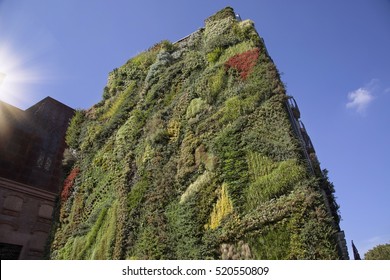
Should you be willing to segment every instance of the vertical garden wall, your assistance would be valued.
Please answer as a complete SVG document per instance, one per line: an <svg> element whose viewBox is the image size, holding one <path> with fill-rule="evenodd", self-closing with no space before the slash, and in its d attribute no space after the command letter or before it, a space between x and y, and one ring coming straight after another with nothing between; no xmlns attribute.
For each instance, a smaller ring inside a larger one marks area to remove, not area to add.
<svg viewBox="0 0 390 280"><path fill-rule="evenodd" d="M237 20L232 8L225 8L207 19L203 28L174 44L164 41L131 59L127 63L111 72L101 101L90 109L78 111L72 121L67 134L69 148L67 166L70 175L64 182L50 250L50 258L55 259L339 259L335 236L336 228L334 218L328 213L320 187L323 178L310 172L300 144L292 128L286 108L287 94L278 72L252 22Z"/></svg>

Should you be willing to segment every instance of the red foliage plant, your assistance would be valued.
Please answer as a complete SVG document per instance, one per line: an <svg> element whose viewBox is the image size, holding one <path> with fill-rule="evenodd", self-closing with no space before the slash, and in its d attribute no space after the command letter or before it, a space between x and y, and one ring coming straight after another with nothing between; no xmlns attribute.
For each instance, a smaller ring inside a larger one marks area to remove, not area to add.
<svg viewBox="0 0 390 280"><path fill-rule="evenodd" d="M260 51L258 47L253 49L233 56L226 62L225 63L225 69L227 70L231 68L236 69L239 73L242 79L244 80L246 79L248 75L256 64L259 56Z"/></svg>
<svg viewBox="0 0 390 280"><path fill-rule="evenodd" d="M63 187L61 195L61 201L64 202L68 199L73 189L74 182L80 170L78 169L80 168L74 168L67 177L64 181Z"/></svg>

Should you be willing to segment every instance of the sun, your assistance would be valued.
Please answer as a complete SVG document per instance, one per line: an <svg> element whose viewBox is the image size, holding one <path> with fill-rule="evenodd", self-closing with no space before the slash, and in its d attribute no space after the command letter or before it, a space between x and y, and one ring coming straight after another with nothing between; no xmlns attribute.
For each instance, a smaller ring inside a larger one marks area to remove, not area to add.
<svg viewBox="0 0 390 280"><path fill-rule="evenodd" d="M15 51L16 49L8 42L0 41L0 100L11 104L12 105L17 106L28 103L29 89L32 83L36 83L42 80L42 76L37 68L30 63L29 57L25 54L19 54Z"/></svg>

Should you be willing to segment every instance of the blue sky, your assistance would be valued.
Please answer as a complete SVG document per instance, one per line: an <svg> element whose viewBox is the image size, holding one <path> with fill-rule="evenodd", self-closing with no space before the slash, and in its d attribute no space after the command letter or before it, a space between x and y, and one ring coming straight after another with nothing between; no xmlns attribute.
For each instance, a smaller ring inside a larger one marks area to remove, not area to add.
<svg viewBox="0 0 390 280"><path fill-rule="evenodd" d="M311 137L322 167L328 169L330 180L334 183L342 218L341 227L345 230L348 246L352 239L362 255L376 244L390 243L390 125L390 32L390 0L347 0L343 1L299 0L295 1L267 0L216 1L144 0L127 1L25 0L0 0L0 99L25 109L48 95L74 108L88 108L100 100L109 72L122 65L130 58L162 40L176 41L203 26L203 20L226 6L232 6L243 19L253 19L259 33L264 39L269 52L282 75L282 80L287 86L288 94L294 96L300 108L302 119Z"/></svg>

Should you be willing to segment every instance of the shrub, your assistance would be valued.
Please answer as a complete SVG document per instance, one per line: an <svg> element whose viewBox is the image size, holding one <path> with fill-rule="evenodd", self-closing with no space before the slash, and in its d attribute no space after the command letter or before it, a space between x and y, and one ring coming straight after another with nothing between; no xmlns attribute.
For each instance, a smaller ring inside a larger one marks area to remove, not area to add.
<svg viewBox="0 0 390 280"><path fill-rule="evenodd" d="M184 203L198 192L203 188L205 188L207 184L210 184L212 178L212 174L210 172L206 171L206 172L199 176L198 177L195 182L194 182L188 186L184 193L181 195L180 200L180 204Z"/></svg>
<svg viewBox="0 0 390 280"><path fill-rule="evenodd" d="M80 171L80 169L78 168L74 168L67 177L64 182L61 194L61 201L64 202L68 199L71 194L75 180Z"/></svg>
<svg viewBox="0 0 390 280"><path fill-rule="evenodd" d="M171 251L173 251L170 259L200 259L201 255L200 251L201 247L201 242L200 238L202 229L199 225L199 221L197 220L195 210L197 206L193 201L189 203L179 204L174 200L167 208L166 215L167 215L168 225L170 235L169 242Z"/></svg>
<svg viewBox="0 0 390 280"><path fill-rule="evenodd" d="M283 96L275 96L265 101L251 114L248 120L248 130L243 137L243 142L245 143L247 151L255 151L276 161L281 161L294 158L298 158L298 149L299 145L293 134L291 125L284 107Z"/></svg>
<svg viewBox="0 0 390 280"><path fill-rule="evenodd" d="M210 17L205 21L204 44L204 51L207 53L212 52L214 49L219 47L224 49L229 46L236 44L240 41L239 37L235 34L233 27L238 24L235 18L234 12L228 8L222 12Z"/></svg>
<svg viewBox="0 0 390 280"><path fill-rule="evenodd" d="M145 194L150 183L145 179L142 179L136 183L132 186L131 190L128 195L127 200L128 205L128 209L132 210L140 204Z"/></svg>
<svg viewBox="0 0 390 280"><path fill-rule="evenodd" d="M214 21L219 21L226 18L235 18L235 14L233 8L229 7L225 7L225 8L219 11L213 15L209 17L205 20L206 24L206 25L211 22Z"/></svg>
<svg viewBox="0 0 390 280"><path fill-rule="evenodd" d="M220 68L220 69L216 71L216 73L209 78L209 81L210 95L208 99L208 101L210 104L215 103L219 94L223 89L226 83L226 77L225 72L223 68Z"/></svg>
<svg viewBox="0 0 390 280"><path fill-rule="evenodd" d="M171 119L168 124L168 126L167 131L171 141L177 141L179 136L180 130L180 122L178 120L172 119Z"/></svg>
<svg viewBox="0 0 390 280"><path fill-rule="evenodd" d="M156 62L150 66L149 71L146 77L145 81L149 86L156 82L156 77L160 74L162 73L163 69L170 65L173 59L169 52L162 50L157 56Z"/></svg>
<svg viewBox="0 0 390 280"><path fill-rule="evenodd" d="M212 52L211 52L207 54L207 58L208 62L212 63L216 63L223 52L223 49L220 47L215 48Z"/></svg>
<svg viewBox="0 0 390 280"><path fill-rule="evenodd" d="M247 41L244 41L232 46L231 46L223 51L219 57L219 61L222 63L224 63L229 59L234 56L247 51L251 50L256 46L252 43Z"/></svg>
<svg viewBox="0 0 390 280"><path fill-rule="evenodd" d="M137 68L139 68L139 70L144 71L148 70L151 65L155 62L157 55L158 51L156 50L148 50L150 51L146 51L139 54L133 58L129 60L125 66L130 67L133 65Z"/></svg>
<svg viewBox="0 0 390 280"><path fill-rule="evenodd" d="M365 260L390 260L390 244L383 244L381 245L375 246L375 247L367 251L364 256L365 256Z"/></svg>
<svg viewBox="0 0 390 280"><path fill-rule="evenodd" d="M220 245L221 256L222 260L248 260L252 259L252 255L251 250L249 246L249 244L245 243L241 240L236 244L227 244L225 243Z"/></svg>
<svg viewBox="0 0 390 280"><path fill-rule="evenodd" d="M199 113L206 109L206 103L203 99L199 98L196 98L192 100L187 109L186 115L187 119L194 117Z"/></svg>
<svg viewBox="0 0 390 280"><path fill-rule="evenodd" d="M260 235L255 236L250 238L250 242L249 243L251 247L254 259L280 260L288 259L290 250L290 244L291 234L288 229L286 223L281 222L273 226L269 227Z"/></svg>
<svg viewBox="0 0 390 280"><path fill-rule="evenodd" d="M221 188L219 196L211 214L209 223L205 227L211 229L216 229L221 223L221 221L225 218L231 213L233 212L233 206L232 202L229 197L226 184L223 184Z"/></svg>
<svg viewBox="0 0 390 280"><path fill-rule="evenodd" d="M71 170L77 159L77 152L74 150L67 148L64 151L62 163L62 167L65 174L69 174L69 173Z"/></svg>
<svg viewBox="0 0 390 280"><path fill-rule="evenodd" d="M118 95L114 101L109 103L109 107L101 117L102 120L108 119L113 117L114 115L118 114L119 110L123 108L125 102L129 102L128 101L129 96L133 95L133 91L135 87L135 82L133 81L128 87L125 91Z"/></svg>
<svg viewBox="0 0 390 280"><path fill-rule="evenodd" d="M85 120L85 111L83 110L76 110L76 111L72 119L67 130L65 139L68 146L73 149L78 149L80 142L81 126L82 124Z"/></svg>
<svg viewBox="0 0 390 280"><path fill-rule="evenodd" d="M246 79L256 64L259 56L259 50L260 49L257 48L250 50L240 54L235 55L228 60L225 64L225 69L228 70L231 68L237 70L243 80L247 80Z"/></svg>
<svg viewBox="0 0 390 280"><path fill-rule="evenodd" d="M294 160L289 160L278 163L276 163L266 157L260 155L255 153L249 153L248 158L249 172L251 176L251 183L246 191L247 210L253 209L259 206L263 202L268 200L277 198L282 195L287 193L293 189L295 185L306 177L306 168L300 165Z"/></svg>

